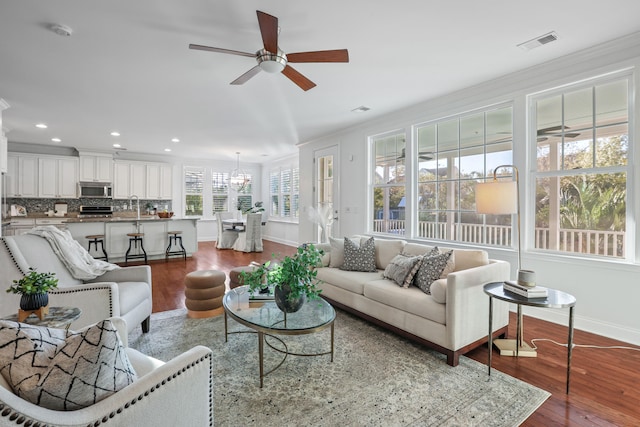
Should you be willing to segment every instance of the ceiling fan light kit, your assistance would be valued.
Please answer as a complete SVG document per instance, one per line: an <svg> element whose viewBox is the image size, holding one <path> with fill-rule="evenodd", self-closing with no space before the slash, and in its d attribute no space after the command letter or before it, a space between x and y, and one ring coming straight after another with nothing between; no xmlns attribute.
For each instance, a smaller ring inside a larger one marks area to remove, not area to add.
<svg viewBox="0 0 640 427"><path fill-rule="evenodd" d="M349 62L349 57L347 49L291 53L288 57L278 46L278 37L279 31L278 18L257 10L257 16L264 47L254 54L233 50L193 44L188 45L190 49L230 54L255 58L258 64L233 81L231 85L241 85L248 81L262 70L269 73L276 73L280 72L305 91L314 88L316 84L287 64L289 63L332 62Z"/></svg>

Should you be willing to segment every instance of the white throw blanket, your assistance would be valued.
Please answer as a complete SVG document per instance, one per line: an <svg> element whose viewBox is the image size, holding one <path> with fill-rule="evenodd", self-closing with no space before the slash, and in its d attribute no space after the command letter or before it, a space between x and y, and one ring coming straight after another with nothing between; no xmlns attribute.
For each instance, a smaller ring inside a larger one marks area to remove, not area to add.
<svg viewBox="0 0 640 427"><path fill-rule="evenodd" d="M54 226L38 226L27 232L45 238L50 244L54 252L67 268L73 277L80 280L91 280L103 274L108 271L120 268L118 265L95 259L72 237L69 231L60 229Z"/></svg>

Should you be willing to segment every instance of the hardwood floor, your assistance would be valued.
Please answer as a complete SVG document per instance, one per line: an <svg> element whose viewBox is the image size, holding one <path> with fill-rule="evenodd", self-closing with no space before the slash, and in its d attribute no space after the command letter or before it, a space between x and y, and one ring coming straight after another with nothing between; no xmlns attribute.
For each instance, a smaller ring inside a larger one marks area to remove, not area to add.
<svg viewBox="0 0 640 427"><path fill-rule="evenodd" d="M640 351L575 347L573 353L570 395L565 395L566 363L566 348L549 342L537 342L538 358L517 358L500 356L494 351L493 368L548 391L553 395L522 425L529 426L640 426ZM271 259L271 253L290 255L296 250L292 247L265 241L263 253L242 253L231 250L216 250L214 241L199 243L199 250L187 261L177 258L151 262L153 281L153 311L158 312L184 307L183 279L188 272L204 269L217 269L227 272L235 266L248 265L252 260L263 262ZM533 338L548 338L560 343L567 343L567 327L525 316L525 338L528 342ZM573 343L603 346L630 346L624 343L582 331L576 329ZM486 345L465 355L486 365L488 355ZM515 314L511 312L509 335L515 336ZM578 300L577 313L580 309Z"/></svg>

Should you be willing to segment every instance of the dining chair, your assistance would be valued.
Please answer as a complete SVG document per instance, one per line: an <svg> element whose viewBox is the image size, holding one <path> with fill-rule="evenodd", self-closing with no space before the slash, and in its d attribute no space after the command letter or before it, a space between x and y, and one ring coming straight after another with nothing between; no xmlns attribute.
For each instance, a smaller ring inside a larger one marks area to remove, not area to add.
<svg viewBox="0 0 640 427"><path fill-rule="evenodd" d="M229 249L233 248L234 244L238 238L239 232L238 230L225 229L222 221L225 219L231 219L235 218L235 214L231 212L219 212L216 214L217 220L217 237L216 248L221 249Z"/></svg>
<svg viewBox="0 0 640 427"><path fill-rule="evenodd" d="M247 215L245 231L240 233L237 239L233 245L233 249L237 251L248 252L263 252L263 246L261 234L262 234L262 213L251 213Z"/></svg>

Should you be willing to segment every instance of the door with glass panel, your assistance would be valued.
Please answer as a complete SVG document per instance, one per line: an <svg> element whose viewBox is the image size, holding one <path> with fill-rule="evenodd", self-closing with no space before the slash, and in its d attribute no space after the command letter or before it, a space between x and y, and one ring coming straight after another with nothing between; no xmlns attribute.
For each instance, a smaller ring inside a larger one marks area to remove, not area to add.
<svg viewBox="0 0 640 427"><path fill-rule="evenodd" d="M340 236L339 212L340 212L338 191L339 191L337 171L338 171L338 146L334 146L315 151L314 156L315 174L314 197L314 205L309 211L309 216L312 222L316 224L317 232L316 236L319 242L328 242L329 236L336 237Z"/></svg>

